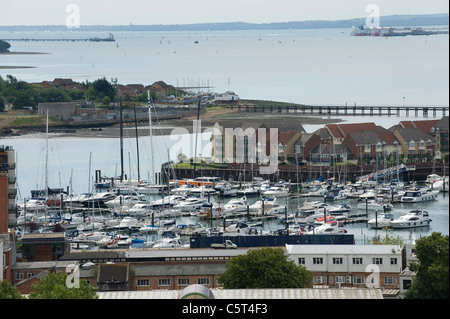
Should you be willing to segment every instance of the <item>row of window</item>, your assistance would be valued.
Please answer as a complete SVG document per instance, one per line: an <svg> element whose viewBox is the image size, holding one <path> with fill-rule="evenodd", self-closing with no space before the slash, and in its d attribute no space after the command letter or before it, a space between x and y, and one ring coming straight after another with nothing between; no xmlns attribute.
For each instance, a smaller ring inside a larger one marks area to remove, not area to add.
<svg viewBox="0 0 450 319"><path fill-rule="evenodd" d="M324 264L324 258L322 257L313 257L311 262L315 265ZM342 257L333 257L332 260L332 264L337 264L335 265L343 264L344 262L344 258ZM353 257L352 260L352 264L357 265L363 264L363 258L361 257ZM373 257L372 260L372 264L376 264L379 265L383 264L383 258L379 257ZM298 264L303 265L307 264L306 263L306 257L299 257L298 260ZM399 259L395 257L391 257L390 260L390 264L393 265L397 265Z"/></svg>
<svg viewBox="0 0 450 319"><path fill-rule="evenodd" d="M335 276L330 275L326 276L313 276L313 284L331 284L335 283L346 284L366 284L366 277L362 275L347 276L343 275ZM384 285L397 285L397 278L394 276L383 276ZM374 283L371 277L369 280L372 283Z"/></svg>
<svg viewBox="0 0 450 319"><path fill-rule="evenodd" d="M170 278L159 278L158 281L158 286L161 287L166 287L171 286L172 283ZM180 286L187 286L191 284L191 282L190 278L178 278L177 281L177 285ZM150 286L150 279L138 279L137 282L137 286L140 287L146 287ZM206 278L197 278L197 284L208 286L210 285L210 278L204 277Z"/></svg>

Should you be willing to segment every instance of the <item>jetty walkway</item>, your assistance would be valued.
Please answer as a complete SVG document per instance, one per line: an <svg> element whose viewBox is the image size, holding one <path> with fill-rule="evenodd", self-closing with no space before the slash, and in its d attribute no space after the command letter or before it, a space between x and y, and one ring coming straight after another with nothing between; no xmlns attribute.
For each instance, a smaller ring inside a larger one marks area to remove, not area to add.
<svg viewBox="0 0 450 319"><path fill-rule="evenodd" d="M296 114L345 115L366 115L371 116L378 115L399 116L402 114L408 116L413 114L417 117L421 116L426 117L432 116L435 117L445 116L449 110L449 105L442 105L410 106L381 105L377 106L371 105L357 105L356 103L353 105L314 105L292 104L269 106L265 106L255 105L251 103L244 103L241 105L228 105L229 108L249 112L260 112L277 113Z"/></svg>

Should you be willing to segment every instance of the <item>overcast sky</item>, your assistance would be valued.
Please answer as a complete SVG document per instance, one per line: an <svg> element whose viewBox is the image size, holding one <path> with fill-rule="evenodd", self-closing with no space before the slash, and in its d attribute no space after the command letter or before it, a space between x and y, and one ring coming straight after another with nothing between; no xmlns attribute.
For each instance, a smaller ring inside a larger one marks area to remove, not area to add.
<svg viewBox="0 0 450 319"><path fill-rule="evenodd" d="M449 12L449 0L278 0L110 0L0 0L0 25L64 25L68 19L73 22L73 15L79 12L77 16L80 25L126 25L131 23L137 25L168 24L183 24L213 22L240 22L261 23L313 20L335 20L367 17L366 7L371 4L378 5L380 15L445 13Z"/></svg>

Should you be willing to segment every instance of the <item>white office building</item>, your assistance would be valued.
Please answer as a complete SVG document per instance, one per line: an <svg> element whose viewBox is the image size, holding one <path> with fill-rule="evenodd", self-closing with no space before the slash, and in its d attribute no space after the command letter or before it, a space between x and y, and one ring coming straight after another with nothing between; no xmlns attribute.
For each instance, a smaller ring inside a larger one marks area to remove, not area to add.
<svg viewBox="0 0 450 319"><path fill-rule="evenodd" d="M402 270L402 247L394 245L286 245L286 254L295 264L303 266L313 273L313 282L314 286L320 286L338 288L344 287L363 288L399 289L399 275Z"/></svg>

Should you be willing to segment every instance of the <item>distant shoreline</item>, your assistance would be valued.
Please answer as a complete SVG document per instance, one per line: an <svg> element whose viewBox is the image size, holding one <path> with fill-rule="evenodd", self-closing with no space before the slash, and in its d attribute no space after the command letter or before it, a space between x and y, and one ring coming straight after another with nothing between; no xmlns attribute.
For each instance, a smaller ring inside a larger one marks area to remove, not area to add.
<svg viewBox="0 0 450 319"><path fill-rule="evenodd" d="M82 25L74 31L77 31L144 31L187 31L236 30L258 30L281 29L309 29L332 28L351 28L354 26L364 25L366 22L366 17L337 20L315 20L261 23L235 22L223 22L180 24L173 24L165 25L161 24L149 25L137 25L133 24L125 25ZM443 13L403 15L393 15L381 16L382 26L390 27L403 26L401 27L412 26L437 25L449 25L449 12ZM32 26L24 25L18 25L10 26L0 25L0 31L69 31L66 25L36 25Z"/></svg>
<svg viewBox="0 0 450 319"><path fill-rule="evenodd" d="M0 69L21 69L36 68L35 66L1 66L0 64Z"/></svg>
<svg viewBox="0 0 450 319"><path fill-rule="evenodd" d="M24 52L18 51L9 52L11 51L5 51L7 52L0 52L0 55L26 55L43 54L49 54L51 53L43 52L28 52L22 51Z"/></svg>

